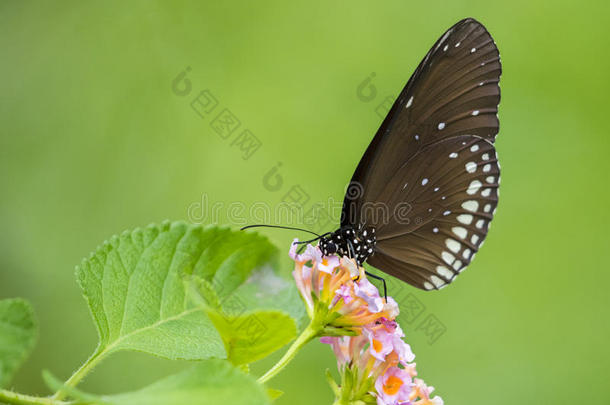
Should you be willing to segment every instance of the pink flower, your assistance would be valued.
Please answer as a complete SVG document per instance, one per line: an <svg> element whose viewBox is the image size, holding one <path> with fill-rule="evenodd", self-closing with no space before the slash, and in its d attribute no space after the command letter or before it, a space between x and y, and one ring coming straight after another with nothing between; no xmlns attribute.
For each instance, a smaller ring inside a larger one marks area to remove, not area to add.
<svg viewBox="0 0 610 405"><path fill-rule="evenodd" d="M411 399L414 400L413 405L442 405L445 403L441 397L437 396L430 398L430 394L434 391L434 387L427 386L423 380L416 378L414 380L414 388L411 394Z"/></svg>
<svg viewBox="0 0 610 405"><path fill-rule="evenodd" d="M381 362L385 361L385 357L394 350L394 335L384 330L380 330L376 333L368 329L364 329L364 335L369 339L370 349L371 355Z"/></svg>
<svg viewBox="0 0 610 405"><path fill-rule="evenodd" d="M322 259L322 255L319 249L308 244L304 253L302 254L297 254L297 250L299 246L295 243L299 241L298 239L294 239L289 252L290 257L297 262L302 262L313 261L320 262Z"/></svg>
<svg viewBox="0 0 610 405"><path fill-rule="evenodd" d="M335 354L337 360L338 366L340 369L348 362L352 359L351 353L353 340L348 336L341 336L337 337L322 337L320 340L322 343L329 344Z"/></svg>
<svg viewBox="0 0 610 405"><path fill-rule="evenodd" d="M388 313L389 320L390 319L395 319L399 314L399 309L398 305L394 299L388 295L387 300L387 301L384 305L384 311Z"/></svg>
<svg viewBox="0 0 610 405"><path fill-rule="evenodd" d="M324 330L322 335L333 336L340 336L360 333L364 325L373 324L378 320L395 312L396 308L394 304L385 302L376 289L366 278L363 268L359 267L354 260L346 257L340 259L336 256L323 256L318 248L307 244L304 254L297 254L296 238L290 250L290 256L295 262L295 268L293 274L296 284L305 303L308 314L312 320L322 323Z"/></svg>
<svg viewBox="0 0 610 405"><path fill-rule="evenodd" d="M342 379L341 387L336 390L341 398L348 398L351 402L367 404L377 401L377 405L442 405L442 397L429 398L433 388L425 385L421 379L412 380L417 376L416 365L412 362L415 357L407 343L403 341L404 334L399 325L393 320L382 318L373 324L369 324L362 328L362 334L357 336L326 337L320 340L330 345L337 359L338 366ZM349 392L341 391L346 386Z"/></svg>
<svg viewBox="0 0 610 405"><path fill-rule="evenodd" d="M335 299L340 300L338 299L343 299L345 303L345 304L349 304L352 300L353 299L351 290L350 286L349 286L345 284L339 287L336 291Z"/></svg>
<svg viewBox="0 0 610 405"><path fill-rule="evenodd" d="M384 374L378 377L375 383L375 387L377 395L377 405L390 405L405 404L409 403L412 383L410 374L404 370L397 367L390 367Z"/></svg>
<svg viewBox="0 0 610 405"><path fill-rule="evenodd" d="M331 257L326 257L322 258L321 263L320 261L318 265L321 272L322 271L329 274L332 274L335 269L340 265L340 261L338 257L334 256L329 256Z"/></svg>
<svg viewBox="0 0 610 405"><path fill-rule="evenodd" d="M397 354L399 363L406 367L408 363L412 362L415 357L409 345L402 339L405 335L397 322L384 318L377 324L370 327L370 330L365 330L365 333L369 339L373 356L382 361L386 359L379 356L384 356L393 351Z"/></svg>
<svg viewBox="0 0 610 405"><path fill-rule="evenodd" d="M376 287L372 284L364 277L360 282L355 285L354 288L355 295L361 298L366 301L370 308L371 312L379 312L383 310L384 304L384 300L380 296Z"/></svg>
<svg viewBox="0 0 610 405"><path fill-rule="evenodd" d="M324 256L318 248L307 244L304 254L297 254L297 245L293 243L290 250L290 257L295 261L294 278L316 331L315 336L321 336L321 342L330 345L336 357L342 381L341 387L331 382L339 403L355 403L385 405L443 405L441 397L429 398L433 388L426 386L422 379L415 378L417 374L412 349L403 339L405 335L395 319L399 313L398 305L394 299L381 297L376 287L368 281L363 269L352 259L346 257Z"/></svg>

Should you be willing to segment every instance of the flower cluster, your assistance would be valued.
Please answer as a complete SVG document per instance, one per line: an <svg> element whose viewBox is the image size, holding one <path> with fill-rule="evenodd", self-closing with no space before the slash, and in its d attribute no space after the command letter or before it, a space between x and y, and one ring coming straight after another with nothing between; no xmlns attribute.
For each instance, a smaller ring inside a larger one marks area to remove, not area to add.
<svg viewBox="0 0 610 405"><path fill-rule="evenodd" d="M323 323L319 329L322 343L330 344L336 356L342 384L338 386L330 376L329 381L337 398L336 405L360 404L395 405L443 405L441 397L430 397L434 387L429 387L420 379L416 378L415 357L409 345L403 341L404 334L395 319L398 314L398 306L391 297L384 298L380 296L377 288L368 281L363 268L358 266L354 260L332 256L324 257L318 248L308 245L302 255L296 253L296 246L293 242L290 255L295 262L294 276L311 320Z"/></svg>
<svg viewBox="0 0 610 405"><path fill-rule="evenodd" d="M386 321L376 330L367 328L363 334L358 336L330 337L324 337L320 341L330 344L336 356L342 379L340 388L331 379L331 384L337 397L337 404L356 404L354 403L385 405L443 405L442 397L433 397L429 396L435 388L426 386L423 380L417 378L416 364L412 362L415 357L410 348L402 339L403 335L395 321Z"/></svg>
<svg viewBox="0 0 610 405"><path fill-rule="evenodd" d="M307 245L304 254L296 254L297 246L294 242L289 253L295 264L293 275L299 290L305 302L307 311L310 318L321 322L324 330L322 336L332 336L359 335L365 325L373 324L382 318L393 319L398 313L398 307L395 301L389 297L387 303L379 294L377 288L366 279L363 268L359 267L353 259L341 258L334 256L323 257L319 248Z"/></svg>

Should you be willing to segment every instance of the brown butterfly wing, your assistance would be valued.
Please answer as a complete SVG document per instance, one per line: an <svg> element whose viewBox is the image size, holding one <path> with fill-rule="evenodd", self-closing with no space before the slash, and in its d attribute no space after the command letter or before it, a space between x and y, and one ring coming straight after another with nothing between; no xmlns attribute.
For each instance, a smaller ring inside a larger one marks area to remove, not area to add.
<svg viewBox="0 0 610 405"><path fill-rule="evenodd" d="M362 204L380 201L379 196L396 171L416 153L436 141L458 135L476 135L493 142L499 128L497 109L500 99L499 81L501 70L499 53L491 36L482 24L470 18L459 22L445 32L423 59L397 99L362 158L353 176L344 201L341 224L355 226L362 222L360 214Z"/></svg>
<svg viewBox="0 0 610 405"><path fill-rule="evenodd" d="M391 214L388 219L375 217L379 210L365 210L365 220L376 221L377 243L373 255L368 258L368 263L419 288L427 289L440 288L449 283L470 264L486 237L498 203L498 190L500 179L500 169L493 145L485 139L474 136L463 135L442 140L425 148L398 170L386 192L393 191L386 199ZM436 156L434 160L427 159L430 154Z"/></svg>
<svg viewBox="0 0 610 405"><path fill-rule="evenodd" d="M368 263L417 287L426 289L439 288L452 281L470 262L483 241L497 204L497 190L499 182L499 169L493 144L499 129L497 113L500 96L499 82L501 71L499 52L491 36L482 24L473 19L465 19L452 26L434 45L419 65L391 109L365 153L354 174L343 205L342 226L366 225L376 228L378 242L374 254L368 259ZM386 207L385 215L380 215L379 207ZM435 192L436 187L445 193Z"/></svg>

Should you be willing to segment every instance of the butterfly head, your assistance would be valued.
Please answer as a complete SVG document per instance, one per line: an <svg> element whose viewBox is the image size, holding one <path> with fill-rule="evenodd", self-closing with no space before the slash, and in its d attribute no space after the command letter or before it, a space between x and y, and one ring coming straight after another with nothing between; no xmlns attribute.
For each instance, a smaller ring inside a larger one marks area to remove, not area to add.
<svg viewBox="0 0 610 405"><path fill-rule="evenodd" d="M325 256L336 254L338 250L338 247L336 243L330 238L321 238L319 244L319 246L322 252Z"/></svg>

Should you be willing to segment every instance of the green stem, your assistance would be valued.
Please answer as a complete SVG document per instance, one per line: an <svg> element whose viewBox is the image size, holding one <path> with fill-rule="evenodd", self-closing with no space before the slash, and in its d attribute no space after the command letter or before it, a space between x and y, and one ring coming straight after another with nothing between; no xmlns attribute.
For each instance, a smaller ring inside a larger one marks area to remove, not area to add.
<svg viewBox="0 0 610 405"><path fill-rule="evenodd" d="M51 398L55 400L61 400L65 398L69 392L64 388L75 388L90 371L103 360L108 353L108 350L96 350L82 366L74 372L70 378L65 382L63 387L56 392Z"/></svg>
<svg viewBox="0 0 610 405"><path fill-rule="evenodd" d="M321 332L322 328L314 326L312 321L297 338L290 347L281 359L270 369L262 376L257 381L262 384L266 382L280 372L296 355L299 350L307 343L317 336Z"/></svg>
<svg viewBox="0 0 610 405"><path fill-rule="evenodd" d="M2 403L22 405L63 405L68 403L63 401L45 397L39 397L21 394L6 390L0 388L0 402Z"/></svg>

